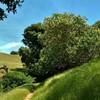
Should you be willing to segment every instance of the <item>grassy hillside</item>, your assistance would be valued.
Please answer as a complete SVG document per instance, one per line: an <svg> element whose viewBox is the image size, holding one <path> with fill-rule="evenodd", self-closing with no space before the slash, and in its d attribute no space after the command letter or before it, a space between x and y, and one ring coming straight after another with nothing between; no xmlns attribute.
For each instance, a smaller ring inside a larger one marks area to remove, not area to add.
<svg viewBox="0 0 100 100"><path fill-rule="evenodd" d="M2 95L1 93L0 98L0 100L24 100L24 99L27 95L28 94L30 93L28 89L22 88L17 88L15 89L14 89L11 91L7 93Z"/></svg>
<svg viewBox="0 0 100 100"><path fill-rule="evenodd" d="M0 54L0 67L3 65L7 65L10 69L22 67L22 64L19 56L17 55L12 55L1 53Z"/></svg>
<svg viewBox="0 0 100 100"><path fill-rule="evenodd" d="M21 61L20 56L16 55L12 55L8 54L0 53L0 67L4 66L2 65L7 65L7 66L9 69L22 68L22 64ZM5 73L5 71L4 70L0 70L0 79Z"/></svg>
<svg viewBox="0 0 100 100"><path fill-rule="evenodd" d="M78 68L73 69L66 72L62 74L55 76L54 77L47 80L44 86L37 90L34 94L31 100L100 100L100 60L96 61L91 62L93 63L86 64Z"/></svg>

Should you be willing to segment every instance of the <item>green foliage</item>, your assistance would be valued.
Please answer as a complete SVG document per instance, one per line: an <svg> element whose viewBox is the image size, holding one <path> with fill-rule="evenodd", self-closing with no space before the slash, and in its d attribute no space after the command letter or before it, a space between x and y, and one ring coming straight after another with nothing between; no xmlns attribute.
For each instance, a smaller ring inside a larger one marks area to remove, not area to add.
<svg viewBox="0 0 100 100"><path fill-rule="evenodd" d="M34 24L28 27L24 30L24 35L23 33L24 39L22 40L23 42L26 46L27 47L21 47L19 50L19 54L21 57L22 62L25 64L27 72L28 72L28 74L33 76L34 74L35 76L38 75L34 73L36 72L37 73L33 68L32 66L36 63L37 63L40 58L40 51L43 47L43 45L39 39L38 38L39 35L44 33L44 29L41 23L37 23L39 24Z"/></svg>
<svg viewBox="0 0 100 100"><path fill-rule="evenodd" d="M3 9L1 7L0 9L0 20L2 20L7 17Z"/></svg>
<svg viewBox="0 0 100 100"><path fill-rule="evenodd" d="M9 54L14 55L18 55L18 52L16 51L11 51L11 53Z"/></svg>
<svg viewBox="0 0 100 100"><path fill-rule="evenodd" d="M44 75L52 75L57 72L62 70L69 69L69 68L77 66L87 62L92 59L99 56L100 52L100 31L98 30L96 30L87 24L85 18L84 18L80 16L76 16L72 14L68 14L67 13L63 14L55 14L52 16L45 19L43 23L45 31L45 33L40 35L40 37L39 37L43 43L45 47L41 50L39 63L43 70L39 73L42 73L44 69Z"/></svg>
<svg viewBox="0 0 100 100"><path fill-rule="evenodd" d="M32 49L32 48L35 49L35 48L40 46L41 48L41 44L38 38L38 35L44 33L44 29L41 23L36 23L38 24L33 24L25 29L24 32L23 37L24 35L24 39L22 40L25 45Z"/></svg>
<svg viewBox="0 0 100 100"><path fill-rule="evenodd" d="M26 65L27 66L29 67L30 65L35 63L38 62L40 51L42 49L42 45L38 38L38 35L43 33L44 31L43 27L42 29L42 24L41 23L35 24L34 24L28 27L24 30L24 35L23 33L24 39L22 40L23 42L27 47L21 47L19 50L19 54L21 55L22 63L23 61Z"/></svg>
<svg viewBox="0 0 100 100"><path fill-rule="evenodd" d="M100 21L96 21L98 22L95 22L92 26L96 28L100 29Z"/></svg>
<svg viewBox="0 0 100 100"><path fill-rule="evenodd" d="M19 52L20 57L21 55L21 60L24 64L25 62L25 66L26 64L27 66L33 62L30 61L32 61L30 56L33 56L29 54L31 54L31 53L30 49L26 47L20 47L18 52Z"/></svg>
<svg viewBox="0 0 100 100"><path fill-rule="evenodd" d="M99 85L100 81L100 58L99 60L91 62L87 64L85 64L77 68L71 69L73 70L70 70L59 75L54 76L47 80L43 87L40 88L36 91L35 91L33 96L31 100L100 100L100 83Z"/></svg>
<svg viewBox="0 0 100 100"><path fill-rule="evenodd" d="M5 8L7 9L0 8L0 20L2 20L7 17L6 12L6 10L9 14L11 12L16 13L16 10L17 6L21 6L21 3L25 0L0 0L0 3L5 5Z"/></svg>
<svg viewBox="0 0 100 100"><path fill-rule="evenodd" d="M45 18L45 19L42 24L40 23L31 25L24 30L24 32L23 37L24 35L23 43L28 47L20 48L19 51L20 56L21 54L22 60L26 65L27 71L29 74L38 78L41 79L41 80L53 75L56 73L78 66L84 63L86 63L92 59L99 57L100 57L100 30L91 26L87 24L86 19L85 17L77 16L73 14L63 13L65 14L54 14L50 17Z"/></svg>
<svg viewBox="0 0 100 100"><path fill-rule="evenodd" d="M8 91L18 86L20 86L24 84L28 84L29 82L29 84L33 82L34 80L29 76L27 76L23 73L15 71L11 72L10 72L6 74L0 82L0 86L1 90L5 92L6 91Z"/></svg>
<svg viewBox="0 0 100 100"><path fill-rule="evenodd" d="M21 86L22 88L26 88L27 89L31 92L35 91L35 90L41 86L41 84L39 83L33 83L35 84L31 83L33 84L26 84Z"/></svg>

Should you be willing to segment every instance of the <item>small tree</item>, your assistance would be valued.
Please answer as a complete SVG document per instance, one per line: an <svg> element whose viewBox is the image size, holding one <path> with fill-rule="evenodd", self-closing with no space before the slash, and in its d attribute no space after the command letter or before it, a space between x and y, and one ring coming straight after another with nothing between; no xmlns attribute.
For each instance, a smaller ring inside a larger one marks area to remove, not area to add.
<svg viewBox="0 0 100 100"><path fill-rule="evenodd" d="M9 54L14 55L18 55L18 51L11 51L11 53Z"/></svg>
<svg viewBox="0 0 100 100"><path fill-rule="evenodd" d="M21 61L27 66L29 66L32 62L33 64L32 60L33 62L31 52L29 48L25 47L20 47L19 50L19 54L21 57Z"/></svg>

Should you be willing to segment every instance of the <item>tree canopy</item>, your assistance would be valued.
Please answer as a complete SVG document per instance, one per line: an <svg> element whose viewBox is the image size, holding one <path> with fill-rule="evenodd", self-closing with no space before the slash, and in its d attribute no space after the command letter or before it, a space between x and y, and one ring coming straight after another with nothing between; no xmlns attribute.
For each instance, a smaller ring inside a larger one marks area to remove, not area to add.
<svg viewBox="0 0 100 100"><path fill-rule="evenodd" d="M91 26L87 24L87 21L85 17L77 16L73 14L65 13L63 14L54 14L50 17L45 18L42 24L34 24L26 28L23 35L24 37L23 42L26 46L26 48L22 48L20 49L22 56L23 62L25 63L28 70L28 73L33 76L40 78L40 79L48 77L54 74L65 70L70 68L78 66L84 63L86 63L92 59L97 58L95 57L100 57L100 30Z"/></svg>
<svg viewBox="0 0 100 100"><path fill-rule="evenodd" d="M92 26L96 28L99 28L100 30L100 21L96 21Z"/></svg>
<svg viewBox="0 0 100 100"><path fill-rule="evenodd" d="M11 12L15 14L17 10L17 6L21 6L21 4L22 4L24 0L0 0L0 3L4 5L5 5L5 9L2 7L0 7L0 20L4 20L2 19L7 18L7 13L10 13Z"/></svg>
<svg viewBox="0 0 100 100"><path fill-rule="evenodd" d="M66 14L55 14L52 16L45 19L43 23L44 24L45 32L46 30L45 34L42 34L41 39L42 37L42 41L45 46L41 52L40 55L40 59L39 61L44 63L43 67L46 71L44 72L48 73L46 72L53 74L51 73L55 73L56 69L58 70L65 69L69 69L67 68L78 66L82 64L87 62L99 54L100 39L100 31L96 30L95 30L90 26L86 23L86 19L85 18L80 16L75 16L74 14L70 14L64 13Z"/></svg>
<svg viewBox="0 0 100 100"><path fill-rule="evenodd" d="M23 33L24 39L22 40L23 42L26 46L27 47L22 47L19 49L19 53L21 56L21 58L22 62L26 64L27 67L28 65L28 67L32 64L36 63L38 61L39 57L40 51L42 48L42 44L38 38L38 35L44 33L44 30L41 23L36 23L38 24L34 24L28 27L24 30L24 35Z"/></svg>

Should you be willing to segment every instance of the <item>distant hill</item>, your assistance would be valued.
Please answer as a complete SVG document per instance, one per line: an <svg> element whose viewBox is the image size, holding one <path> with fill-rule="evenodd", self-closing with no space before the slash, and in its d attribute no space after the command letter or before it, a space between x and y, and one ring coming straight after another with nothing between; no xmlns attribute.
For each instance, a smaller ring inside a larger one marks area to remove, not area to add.
<svg viewBox="0 0 100 100"><path fill-rule="evenodd" d="M2 53L0 53L0 67L4 66L2 65L7 65L9 69L12 69L22 67L22 65L21 60L19 55L13 55Z"/></svg>

